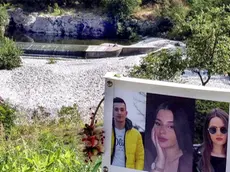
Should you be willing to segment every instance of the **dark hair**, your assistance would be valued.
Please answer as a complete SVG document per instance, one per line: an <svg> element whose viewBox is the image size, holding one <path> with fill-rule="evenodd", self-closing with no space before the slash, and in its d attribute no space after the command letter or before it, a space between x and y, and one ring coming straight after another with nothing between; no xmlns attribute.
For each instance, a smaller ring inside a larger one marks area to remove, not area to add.
<svg viewBox="0 0 230 172"><path fill-rule="evenodd" d="M183 154L192 154L193 150L192 139L192 134L191 132L187 114L185 112L181 106L180 108L180 103L174 102L166 102L162 104L157 108L156 115L161 110L169 110L173 113L174 129L179 147L182 150Z"/></svg>
<svg viewBox="0 0 230 172"><path fill-rule="evenodd" d="M115 97L113 100L113 103L124 103L126 107L126 104L124 100L123 99L119 97Z"/></svg>
<svg viewBox="0 0 230 172"><path fill-rule="evenodd" d="M220 118L223 122L225 127L228 128L228 114L223 110L219 108L215 108L210 111L207 116L205 122L203 129L203 154L202 152L203 171L207 172L211 172L211 164L210 162L211 152L213 148L212 140L211 139L210 135L208 131L209 124L212 118L216 117ZM225 155L226 153L227 147L227 143L226 142L224 146L225 150Z"/></svg>

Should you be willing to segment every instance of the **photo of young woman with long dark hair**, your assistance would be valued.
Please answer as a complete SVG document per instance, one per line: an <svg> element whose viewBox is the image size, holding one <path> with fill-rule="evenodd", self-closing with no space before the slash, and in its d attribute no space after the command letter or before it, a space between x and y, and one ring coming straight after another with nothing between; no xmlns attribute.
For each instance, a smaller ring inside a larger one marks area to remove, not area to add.
<svg viewBox="0 0 230 172"><path fill-rule="evenodd" d="M223 110L219 108L214 108L207 116L204 124L203 133L203 143L201 147L195 156L198 156L199 158L196 157L197 161L195 170L198 172L226 172L226 167L227 145L228 122L229 115Z"/></svg>
<svg viewBox="0 0 230 172"><path fill-rule="evenodd" d="M151 167L151 172L192 172L192 159L193 153L192 138L186 113L185 112L182 107L181 107L176 103L170 102L166 102L161 104L156 111L156 118L152 130L151 138L154 145L156 149L157 154L155 159Z"/></svg>

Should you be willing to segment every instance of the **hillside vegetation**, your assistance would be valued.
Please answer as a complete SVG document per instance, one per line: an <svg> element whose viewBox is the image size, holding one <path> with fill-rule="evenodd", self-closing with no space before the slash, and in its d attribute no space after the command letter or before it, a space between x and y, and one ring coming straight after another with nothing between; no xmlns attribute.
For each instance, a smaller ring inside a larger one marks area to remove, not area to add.
<svg viewBox="0 0 230 172"><path fill-rule="evenodd" d="M229 0L145 0L81 0L77 1L73 0L0 0L1 4L11 4L11 7L21 7L30 11L54 12L54 10L64 10L69 8L89 10L95 8L108 15L117 30L117 35L122 35L131 38L136 36L136 29L131 26L125 28L125 22L131 18L136 18L151 21L164 19L169 24L165 29L163 24L160 29L164 37L172 39L180 39L186 43L185 53L179 49L173 52L166 50L156 53L151 53L142 59L140 65L134 67L130 72L130 76L149 79L170 80L183 73L185 69L189 69L200 77L201 83L204 87L214 74L225 75L230 73L230 13ZM76 133L84 126L76 107L65 107L58 120L47 120L51 115L43 111L39 114L36 110L31 118L25 118L28 116L21 114L12 106L14 105L0 104L0 129L5 128L5 132L1 134L0 157L1 164L0 171L71 171L78 171L87 172L92 170L93 162L85 166L83 153L80 145L81 141ZM0 11L0 69L12 69L21 65L20 55L21 51L16 48L13 42L4 37L4 29L7 24L7 14L5 8L1 6ZM221 107L226 108L226 104L218 104L207 102L196 102L197 109L195 131L201 132L202 125L199 122L204 120L206 113L200 107ZM201 134L196 136L196 143L201 143ZM203 74L204 70L206 74L204 78Z"/></svg>

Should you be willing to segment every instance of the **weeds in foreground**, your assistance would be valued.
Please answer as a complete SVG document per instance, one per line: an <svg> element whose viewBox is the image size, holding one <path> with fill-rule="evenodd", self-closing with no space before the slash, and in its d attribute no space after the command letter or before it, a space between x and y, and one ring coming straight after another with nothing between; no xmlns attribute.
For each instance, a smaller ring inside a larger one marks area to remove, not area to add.
<svg viewBox="0 0 230 172"><path fill-rule="evenodd" d="M16 125L12 127L10 132L7 136L7 139L2 139L0 142L0 171L10 171L15 172L22 171L57 172L63 172L67 171L72 172L88 172L93 170L93 168L98 161L100 161L100 157L97 158L95 162L90 162L86 164L84 160L85 160L83 153L83 147L81 139L78 134L82 126L82 122L79 117L80 115L77 110L77 106L75 105L72 107L62 107L59 113L59 120L48 120L49 118L44 122L41 122L42 118L34 117L33 122ZM38 115L46 118L47 114L43 108L39 113L34 113L35 116ZM45 115L39 114L40 112L45 113Z"/></svg>

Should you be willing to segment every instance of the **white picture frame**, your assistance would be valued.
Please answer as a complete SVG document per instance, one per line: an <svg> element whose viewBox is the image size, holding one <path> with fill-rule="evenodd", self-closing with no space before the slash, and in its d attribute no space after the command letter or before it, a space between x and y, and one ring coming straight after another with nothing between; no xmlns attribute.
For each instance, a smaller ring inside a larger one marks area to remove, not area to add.
<svg viewBox="0 0 230 172"><path fill-rule="evenodd" d="M140 172L140 170L136 170L127 168L123 168L111 165L111 148L112 118L112 114L114 93L117 88L131 91L136 92L143 92L147 93L158 94L188 98L225 102L230 103L230 89L225 89L192 85L176 83L160 81L141 79L132 78L119 76L115 75L115 73L110 72L105 75L105 91L104 114L104 120L105 140L104 144L105 148L105 151L102 157L102 171L115 172ZM227 161L230 160L230 149L227 149ZM230 171L230 163L226 163L226 171ZM230 141L228 142L228 148L230 148ZM230 135L230 132L228 132L228 139ZM230 124L228 128L229 130Z"/></svg>

